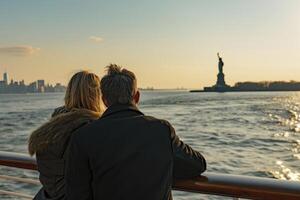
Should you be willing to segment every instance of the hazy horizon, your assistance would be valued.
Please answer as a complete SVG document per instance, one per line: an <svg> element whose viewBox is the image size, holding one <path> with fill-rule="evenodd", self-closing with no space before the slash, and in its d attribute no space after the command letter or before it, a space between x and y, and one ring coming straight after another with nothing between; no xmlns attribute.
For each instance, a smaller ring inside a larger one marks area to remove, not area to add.
<svg viewBox="0 0 300 200"><path fill-rule="evenodd" d="M41 78L52 84L58 82L66 84L72 74L81 69L91 70L100 76L104 74L104 67L112 62L125 67L135 72L138 78L139 87L170 88L176 88L180 87L196 89L215 84L217 75L217 51L223 56L225 78L228 85L243 81L300 81L300 58L297 54L300 50L300 0L259 0L247 1L235 0L221 1L215 0L187 1L167 0L162 2L157 0L149 1L138 0L122 1L91 1L87 2L78 0L24 1L11 0L0 2L0 74L6 70L11 78L18 80L24 79L28 83Z"/></svg>

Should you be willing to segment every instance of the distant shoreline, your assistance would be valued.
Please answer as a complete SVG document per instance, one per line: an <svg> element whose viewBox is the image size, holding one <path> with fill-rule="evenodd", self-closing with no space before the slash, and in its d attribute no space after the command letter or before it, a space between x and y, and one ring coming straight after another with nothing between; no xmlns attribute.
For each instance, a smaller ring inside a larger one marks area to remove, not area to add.
<svg viewBox="0 0 300 200"><path fill-rule="evenodd" d="M190 93L223 93L227 92L225 93L230 92L300 92L300 90L236 90L220 91L213 91L197 90L189 90Z"/></svg>
<svg viewBox="0 0 300 200"><path fill-rule="evenodd" d="M25 92L21 93L23 92L18 93L14 92L16 93L0 93L0 95L20 95L35 94L63 94L66 92Z"/></svg>
<svg viewBox="0 0 300 200"><path fill-rule="evenodd" d="M224 84L217 84L211 87L206 87L205 86L203 90L190 90L190 92L270 92L291 91L300 91L300 82L293 81L287 82L283 81L265 82L239 82L237 83L232 87L228 85Z"/></svg>

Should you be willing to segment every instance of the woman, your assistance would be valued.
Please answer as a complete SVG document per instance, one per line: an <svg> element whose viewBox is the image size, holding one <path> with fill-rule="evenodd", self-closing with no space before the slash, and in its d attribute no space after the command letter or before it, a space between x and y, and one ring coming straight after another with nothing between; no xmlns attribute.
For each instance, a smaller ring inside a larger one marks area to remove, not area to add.
<svg viewBox="0 0 300 200"><path fill-rule="evenodd" d="M100 81L98 76L92 73L85 71L81 71L74 75L69 82L65 96L65 106L56 109L52 115L51 119L32 133L29 139L29 143L28 147L30 156L36 155L38 170L40 173L40 181L43 186L34 199L38 200L42 199L57 200L65 199L65 186L64 175L65 159L67 156L67 149L71 135L76 130L90 122L99 118L101 113L100 99Z"/></svg>

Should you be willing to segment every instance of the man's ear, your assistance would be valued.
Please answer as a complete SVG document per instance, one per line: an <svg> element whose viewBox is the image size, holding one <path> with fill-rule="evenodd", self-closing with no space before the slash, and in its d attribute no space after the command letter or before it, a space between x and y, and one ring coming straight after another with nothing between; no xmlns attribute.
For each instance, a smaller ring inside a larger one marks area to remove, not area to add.
<svg viewBox="0 0 300 200"><path fill-rule="evenodd" d="M104 104L107 108L109 107L108 104L107 100L105 99L103 95L102 94L101 98Z"/></svg>
<svg viewBox="0 0 300 200"><path fill-rule="evenodd" d="M140 100L140 92L138 89L135 94L133 99L135 104L138 104Z"/></svg>

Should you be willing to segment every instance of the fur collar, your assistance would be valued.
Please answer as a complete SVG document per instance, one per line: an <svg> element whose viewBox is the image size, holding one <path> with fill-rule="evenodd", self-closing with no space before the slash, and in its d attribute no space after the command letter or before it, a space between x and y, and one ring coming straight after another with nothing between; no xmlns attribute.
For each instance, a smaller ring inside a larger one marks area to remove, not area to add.
<svg viewBox="0 0 300 200"><path fill-rule="evenodd" d="M84 109L74 109L68 112L59 114L54 116L50 120L34 131L31 135L29 139L28 145L29 155L33 155L44 150L48 145L58 142L70 137L73 132L77 129L93 120L100 118L100 113L99 113Z"/></svg>

